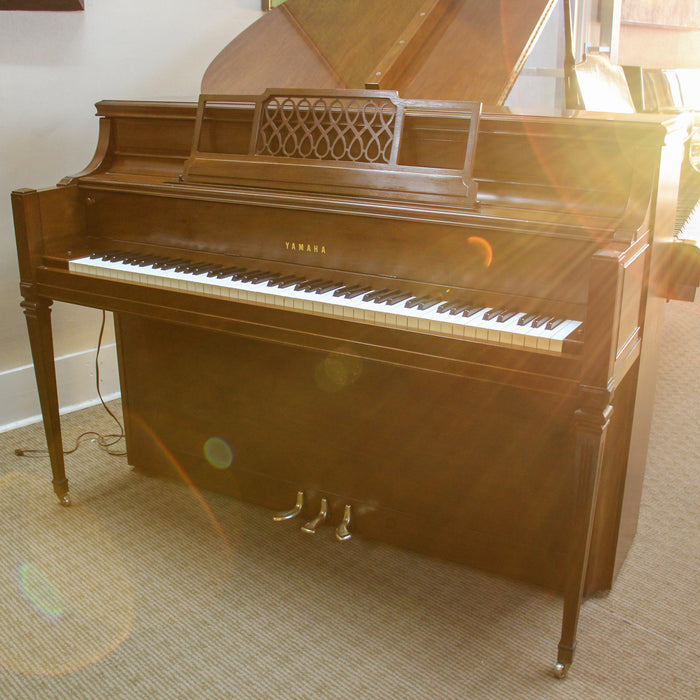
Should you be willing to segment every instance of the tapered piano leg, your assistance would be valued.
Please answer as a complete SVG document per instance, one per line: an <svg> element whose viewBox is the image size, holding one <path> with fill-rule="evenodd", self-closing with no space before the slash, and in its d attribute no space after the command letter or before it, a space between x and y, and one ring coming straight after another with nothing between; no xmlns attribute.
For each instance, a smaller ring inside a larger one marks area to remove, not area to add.
<svg viewBox="0 0 700 700"><path fill-rule="evenodd" d="M570 556L565 587L561 639L559 643L555 675L560 678L565 677L573 660L580 607L582 603L600 474L607 430L612 410L610 392L587 389L584 393L583 405L576 413L576 453L575 457L576 483L574 514L570 544Z"/></svg>
<svg viewBox="0 0 700 700"><path fill-rule="evenodd" d="M53 488L61 504L67 507L71 503L68 491L68 482L66 478L60 420L51 321L51 299L25 299L22 303L27 323L38 391L53 478Z"/></svg>

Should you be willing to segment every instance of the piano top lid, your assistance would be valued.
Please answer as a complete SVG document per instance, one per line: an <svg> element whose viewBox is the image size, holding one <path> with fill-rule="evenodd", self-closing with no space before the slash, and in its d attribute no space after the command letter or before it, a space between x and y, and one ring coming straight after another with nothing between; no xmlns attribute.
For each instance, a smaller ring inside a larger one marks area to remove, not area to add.
<svg viewBox="0 0 700 700"><path fill-rule="evenodd" d="M497 2L481 0L403 0L392 2L385 0L288 0L284 4L263 16L224 48L206 70L201 87L202 93L257 94L268 88L361 89L368 87L395 90L405 99L473 100L495 105L503 104L557 0L501 0Z"/></svg>

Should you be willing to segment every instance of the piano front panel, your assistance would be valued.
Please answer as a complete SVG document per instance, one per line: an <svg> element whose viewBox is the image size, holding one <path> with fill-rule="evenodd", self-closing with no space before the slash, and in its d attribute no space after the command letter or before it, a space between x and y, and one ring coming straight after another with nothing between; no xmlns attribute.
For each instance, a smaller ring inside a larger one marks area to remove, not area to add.
<svg viewBox="0 0 700 700"><path fill-rule="evenodd" d="M329 525L338 525L346 502L354 507L353 533L389 541L554 588L560 588L573 479L571 414L575 404L575 391L558 397L472 379L452 377L352 356L340 342L333 352L288 347L119 314L117 321L130 463L142 470L182 478L181 470L200 487L220 491L280 511L292 505L297 490L305 490L309 500L304 516L312 519L323 495L330 499ZM223 444L229 449L230 464L207 460L208 445Z"/></svg>
<svg viewBox="0 0 700 700"><path fill-rule="evenodd" d="M389 542L557 590L563 589L567 544L576 478L572 453L574 434L570 417L577 404L577 385L558 395L484 381L486 373L477 378L449 376L352 355L351 346L338 342L326 350L294 347L118 313L116 320L130 464L145 472L169 476L277 510L291 508L298 490L305 490L308 502L298 523L315 517L322 496L329 500L329 526L338 526L346 504L353 506L353 534ZM624 494L626 461L637 373L634 367L618 386L605 456L586 593L610 588L615 570L619 509Z"/></svg>

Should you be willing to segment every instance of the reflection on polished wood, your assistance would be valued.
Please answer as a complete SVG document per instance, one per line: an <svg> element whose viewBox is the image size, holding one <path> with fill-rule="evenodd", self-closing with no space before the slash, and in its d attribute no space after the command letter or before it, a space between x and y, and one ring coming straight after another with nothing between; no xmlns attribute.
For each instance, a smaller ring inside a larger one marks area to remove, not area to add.
<svg viewBox="0 0 700 700"><path fill-rule="evenodd" d="M226 49L204 75L205 95L196 103L99 102L100 136L93 162L54 188L12 193L21 283L56 491L67 502L49 310L54 300L114 311L129 462L140 470L178 477L268 507L279 521L299 516L308 532L328 523L340 540L354 536L378 539L553 589L565 598L557 672L564 675L573 658L581 599L612 585L634 537L646 456L664 306L668 298L693 298L699 274L698 257L680 255L673 228L678 183L690 126L688 115L617 115L576 112L530 117L479 104L505 95L553 3L421 1L357 3L290 0L255 23ZM558 348L510 341L520 333L503 330L512 318L534 336L550 323L573 322ZM267 305L237 290L211 295L199 281L211 273L221 284L258 284L293 302ZM361 314L315 313L325 293L364 306ZM232 459L214 468L202 449L215 435ZM480 330L449 336L445 320L459 316L465 329L478 317ZM89 260L113 266L108 274L94 275ZM389 325L392 307L413 322ZM193 281L163 279L177 268ZM260 42L279 48L272 61ZM378 80L366 90L371 70Z"/></svg>
<svg viewBox="0 0 700 700"><path fill-rule="evenodd" d="M475 100L490 104L502 104L556 4L556 0L503 0L496 4L479 0L416 0L386 1L288 0L282 6L266 14L223 49L204 74L200 92L238 94L259 93L267 88L360 89L370 86L397 90L403 98L424 99ZM274 47L274 51L261 51L263 46Z"/></svg>

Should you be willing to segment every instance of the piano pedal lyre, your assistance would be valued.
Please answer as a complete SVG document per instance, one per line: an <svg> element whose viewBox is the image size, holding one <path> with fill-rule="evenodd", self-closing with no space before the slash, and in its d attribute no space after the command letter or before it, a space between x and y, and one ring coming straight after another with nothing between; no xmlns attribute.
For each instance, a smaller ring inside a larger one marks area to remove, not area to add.
<svg viewBox="0 0 700 700"><path fill-rule="evenodd" d="M349 527L351 519L351 505L347 504L345 506L343 519L336 529L336 538L340 541L344 541L350 539L352 535L349 530Z"/></svg>
<svg viewBox="0 0 700 700"><path fill-rule="evenodd" d="M296 497L296 502L294 507L290 510L278 512L273 516L273 521L282 521L291 519L297 516L301 513L304 503L304 491L298 491Z"/></svg>
<svg viewBox="0 0 700 700"><path fill-rule="evenodd" d="M304 532L311 534L315 534L317 528L325 522L328 514L328 503L325 497L321 499L321 504L319 512L317 516L303 525L301 529Z"/></svg>

